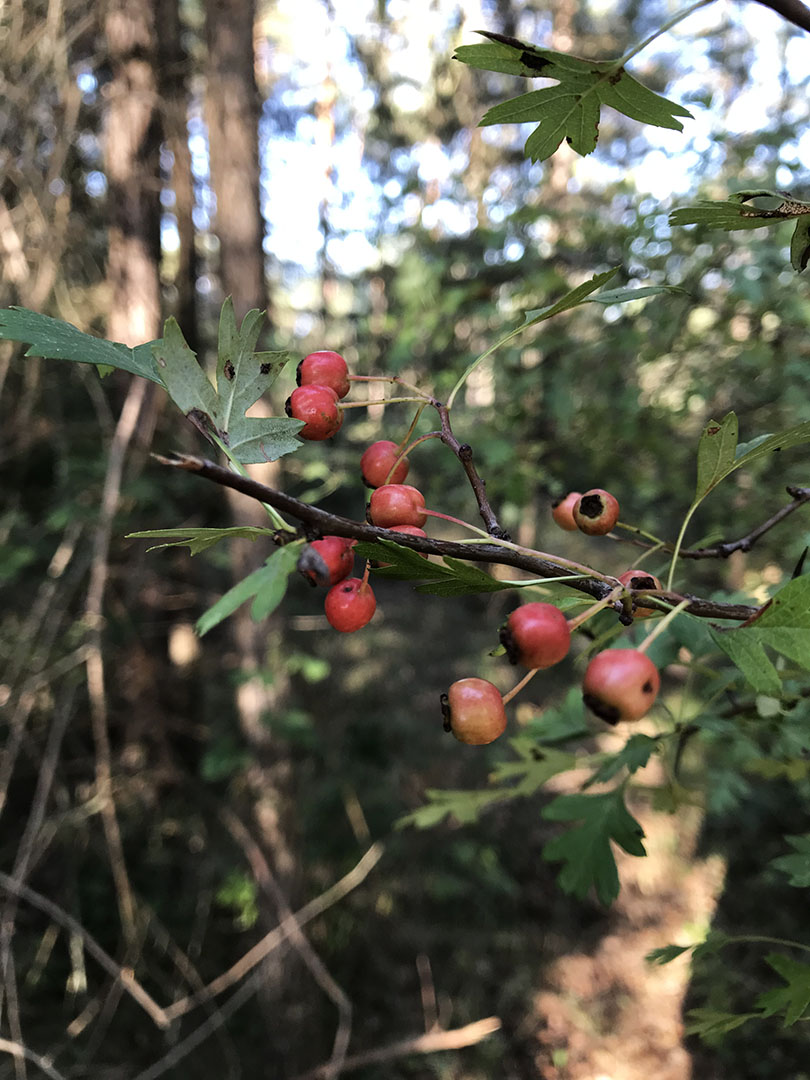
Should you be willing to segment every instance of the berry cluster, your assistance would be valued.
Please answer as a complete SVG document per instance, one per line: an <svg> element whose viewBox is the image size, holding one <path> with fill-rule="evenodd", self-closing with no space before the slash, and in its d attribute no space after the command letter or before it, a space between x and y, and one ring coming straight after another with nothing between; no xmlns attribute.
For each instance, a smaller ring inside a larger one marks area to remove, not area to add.
<svg viewBox="0 0 810 1080"><path fill-rule="evenodd" d="M478 678L466 678L455 682L441 699L445 728L463 742L478 745L490 743L502 735L506 725L504 706L535 672L558 664L569 653L572 624L581 625L582 617L569 623L560 609L549 603L531 601L512 612L500 632L500 639L511 662L528 668L530 673L513 691L503 697L492 682ZM660 687L660 676L654 664L641 650L629 649L608 649L599 653L589 662L583 681L583 700L586 706L601 719L611 724L641 719L653 705ZM646 575L631 570L628 575L644 579L644 584L629 587L648 588Z"/></svg>
<svg viewBox="0 0 810 1080"><path fill-rule="evenodd" d="M309 354L299 363L296 374L297 386L285 403L286 415L304 421L304 427L297 433L301 438L312 441L320 441L333 437L341 427L343 414L337 403L349 392L350 383L346 361L339 353L326 350Z"/></svg>
<svg viewBox="0 0 810 1080"><path fill-rule="evenodd" d="M494 684L476 676L455 681L441 698L445 728L466 744L485 745L502 735L507 725L505 706L535 673L561 662L570 650L572 630L605 605L602 601L580 617L569 621L560 609L549 603L530 601L511 613L500 631L500 640L511 663L528 668L528 675L509 693L503 696ZM660 685L659 672L642 649L618 648L600 652L589 662L583 681L583 702L593 713L610 724L641 719L654 704ZM327 621L338 631L350 633L365 627L376 611L376 601L369 580L368 562L362 577L353 577L355 541L336 536L325 536L307 546L298 567L313 584L328 587L324 605ZM404 445L380 439L363 452L359 467L364 484L373 490L365 514L371 524L400 533L421 536L428 515L423 494L417 488L404 482L410 469ZM297 367L297 387L286 401L286 414L305 422L298 435L309 440L331 439L341 427L343 411L339 403L351 387L345 358L330 350L311 353ZM552 506L552 516L557 525L569 532L577 529L593 537L611 532L619 518L619 502L608 492L597 487L584 493L571 492ZM617 579L632 592L660 590L657 577L631 569ZM641 619L656 614L654 609L637 605L631 596L632 613Z"/></svg>
<svg viewBox="0 0 810 1080"><path fill-rule="evenodd" d="M335 536L326 536L309 544L299 563L299 569L313 584L329 587L324 604L326 617L331 626L341 632L354 632L367 625L375 613L376 602L366 568L362 578L350 577L354 567L353 540ZM361 458L360 465L363 482L373 490L367 512L369 522L383 528L412 535L427 536L422 527L426 520L424 496L415 487L402 483L409 471L409 461L402 453L402 447L388 440L380 440L367 447ZM305 422L298 435L313 442L333 437L341 426L343 415L339 402L348 393L351 384L346 361L340 354L328 350L310 353L298 366L296 375L297 387L286 401L286 414Z"/></svg>

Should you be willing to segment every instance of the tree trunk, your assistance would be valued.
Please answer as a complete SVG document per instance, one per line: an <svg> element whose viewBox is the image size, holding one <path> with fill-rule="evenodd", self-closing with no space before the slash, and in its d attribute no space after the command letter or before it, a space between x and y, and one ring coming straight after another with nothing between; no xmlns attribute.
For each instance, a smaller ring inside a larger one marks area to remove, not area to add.
<svg viewBox="0 0 810 1080"><path fill-rule="evenodd" d="M108 85L105 136L106 169L109 187L109 235L108 278L111 294L108 334L111 339L134 345L159 336L160 316L159 262L160 254L160 190L159 157L160 135L156 70L155 20L151 0L109 0L104 20L113 79Z"/></svg>

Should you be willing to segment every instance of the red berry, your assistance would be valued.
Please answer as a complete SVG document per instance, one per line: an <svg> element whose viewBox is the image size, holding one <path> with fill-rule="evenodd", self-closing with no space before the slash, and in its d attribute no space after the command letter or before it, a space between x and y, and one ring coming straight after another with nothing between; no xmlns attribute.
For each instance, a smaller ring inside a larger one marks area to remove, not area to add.
<svg viewBox="0 0 810 1080"><path fill-rule="evenodd" d="M574 491L555 501L552 506L552 517L556 524L565 531L576 531L578 527L573 515L574 507L581 497L581 493Z"/></svg>
<svg viewBox="0 0 810 1080"><path fill-rule="evenodd" d="M389 484L375 489L372 493L368 508L368 518L371 523L380 527L387 528L402 525L414 525L420 527L424 525L427 516L422 509L425 505L424 495L411 485L399 484Z"/></svg>
<svg viewBox="0 0 810 1080"><path fill-rule="evenodd" d="M618 580L629 588L636 590L658 590L662 588L660 580L655 576L639 570L629 570L618 576ZM647 618L660 613L657 609L640 606L633 604L633 615L637 618Z"/></svg>
<svg viewBox="0 0 810 1080"><path fill-rule="evenodd" d="M319 441L332 437L340 429L343 419L343 412L337 407L338 397L334 390L326 386L308 384L296 388L286 401L285 410L288 416L305 421L305 425L297 434L305 440Z"/></svg>
<svg viewBox="0 0 810 1080"><path fill-rule="evenodd" d="M619 505L614 496L602 489L592 489L581 496L573 509L573 517L578 528L588 535L604 535L612 530L619 518Z"/></svg>
<svg viewBox="0 0 810 1080"><path fill-rule="evenodd" d="M350 574L354 566L353 540L330 535L309 544L299 561L298 568L309 580L318 585L335 585ZM312 557L312 553L317 553L322 563Z"/></svg>
<svg viewBox="0 0 810 1080"><path fill-rule="evenodd" d="M654 703L660 687L660 675L654 664L644 653L629 649L610 649L597 654L589 663L583 682L583 701L590 710L607 723L614 724L622 720L638 720L646 714Z"/></svg>
<svg viewBox="0 0 810 1080"><path fill-rule="evenodd" d="M372 618L376 609L376 601L370 585L358 578L348 578L331 587L325 598L325 614L330 625L339 631L347 633L354 632L365 626Z"/></svg>
<svg viewBox="0 0 810 1080"><path fill-rule="evenodd" d="M299 364L296 371L296 380L299 387L305 385L319 385L326 386L334 390L339 399L346 396L350 388L347 365L345 359L337 352L325 350L313 352L304 358Z"/></svg>
<svg viewBox="0 0 810 1080"><path fill-rule="evenodd" d="M455 682L450 687L448 693L441 698L446 730L450 730L460 742L475 745L484 745L492 742L504 732L507 722L501 693L490 681L470 676Z"/></svg>
<svg viewBox="0 0 810 1080"><path fill-rule="evenodd" d="M407 458L403 458L396 466L392 474L391 470L400 452L400 447L392 441L382 440L374 443L365 450L360 462L363 481L369 488L377 488L388 483L395 484L401 484L409 472L409 462Z"/></svg>
<svg viewBox="0 0 810 1080"><path fill-rule="evenodd" d="M532 602L520 607L511 613L500 633L500 639L506 649L510 662L523 665L530 669L550 667L559 662L567 655L570 647L570 632L566 618L560 609L550 603Z"/></svg>

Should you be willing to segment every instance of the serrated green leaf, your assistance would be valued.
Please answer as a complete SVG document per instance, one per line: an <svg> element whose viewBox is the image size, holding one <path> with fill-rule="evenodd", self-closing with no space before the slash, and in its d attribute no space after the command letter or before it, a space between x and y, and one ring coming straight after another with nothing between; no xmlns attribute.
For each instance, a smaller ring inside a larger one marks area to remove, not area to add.
<svg viewBox="0 0 810 1080"><path fill-rule="evenodd" d="M506 340L525 329L538 324L564 311L572 309L585 301L593 293L613 278L618 271L618 266L609 270L595 275L590 279L569 291L556 302L544 308L527 311L524 316L524 321L516 330L512 331Z"/></svg>
<svg viewBox="0 0 810 1080"><path fill-rule="evenodd" d="M470 824L476 821L481 811L493 803L509 796L501 790L466 791L462 790L440 790L430 789L425 793L429 802L397 820L396 828L411 826L418 828L430 828L440 823L445 817L454 819L461 825Z"/></svg>
<svg viewBox="0 0 810 1080"><path fill-rule="evenodd" d="M787 982L786 986L770 990L760 995L757 1000L757 1005L762 1011L762 1015L766 1017L784 1013L783 1027L789 1027L807 1015L810 1004L810 965L801 963L783 954L773 954L767 955L766 962Z"/></svg>
<svg viewBox="0 0 810 1080"><path fill-rule="evenodd" d="M678 957L691 950L694 946L689 946L667 945L650 951L645 956L645 961L652 965L662 966L669 963Z"/></svg>
<svg viewBox="0 0 810 1080"><path fill-rule="evenodd" d="M789 582L773 596L762 612L750 625L727 631L711 630L711 638L732 660L743 673L757 692L778 697L781 692L781 682L777 671L765 653L766 645L807 670L810 668L810 577L802 576Z"/></svg>
<svg viewBox="0 0 810 1080"><path fill-rule="evenodd" d="M793 886L803 888L810 887L810 834L802 836L785 836L785 840L795 849L795 853L778 857L771 860L771 865L789 876L789 883Z"/></svg>
<svg viewBox="0 0 810 1080"><path fill-rule="evenodd" d="M665 294L675 294L679 293L686 294L686 290L678 286L661 285L663 286L651 286L636 288L620 288L604 291L588 298L587 302L597 303L607 305L626 303L645 298Z"/></svg>
<svg viewBox="0 0 810 1080"><path fill-rule="evenodd" d="M223 304L220 319L217 370L217 389L221 402L223 426L228 433L231 448L250 442L254 434L250 429L250 418L245 417L246 411L271 387L282 370L292 357L288 351L266 352L255 352L265 313L255 309L250 310L244 317L241 328L237 329L232 301L229 296Z"/></svg>
<svg viewBox="0 0 810 1080"><path fill-rule="evenodd" d="M749 1020L759 1017L759 1013L732 1014L709 1008L700 1008L687 1011L686 1015L689 1019L684 1029L686 1035L696 1035L704 1039L715 1039L739 1027Z"/></svg>
<svg viewBox="0 0 810 1080"><path fill-rule="evenodd" d="M257 621L267 616L281 601L286 591L289 576L295 571L298 558L305 542L301 540L277 549L263 565L235 585L198 619L196 626L197 633L202 636L239 608L244 603L253 598L251 616Z"/></svg>
<svg viewBox="0 0 810 1080"><path fill-rule="evenodd" d="M559 706L543 710L540 715L532 718L527 726L528 733L534 740L543 744L550 744L567 741L590 734L591 728L586 718L580 689L572 686Z"/></svg>
<svg viewBox="0 0 810 1080"><path fill-rule="evenodd" d="M71 324L21 307L0 310L0 338L29 344L25 356L58 359L91 364L106 368L117 368L148 379L163 386L162 378L152 356L153 341L133 348L84 333Z"/></svg>
<svg viewBox="0 0 810 1080"><path fill-rule="evenodd" d="M738 422L735 414L731 411L720 422L712 420L707 424L702 433L698 448L697 459L697 484L695 501L701 500L726 476L733 470L738 439Z"/></svg>
<svg viewBox="0 0 810 1080"><path fill-rule="evenodd" d="M531 92L496 106L488 111L481 122L482 126L507 122L540 122L526 142L525 153L533 160L545 160L553 154L564 138L581 156L590 153L597 144L601 106L608 106L639 122L682 131L682 125L675 117L692 117L688 110L650 91L631 76L618 61L591 61L536 47L513 38L481 32L491 40L487 45L463 46L456 50L456 58L474 67L528 77L549 78L559 85Z"/></svg>
<svg viewBox="0 0 810 1080"><path fill-rule="evenodd" d="M564 865L558 879L562 890L584 900L592 886L603 904L609 905L619 894L619 880L611 840L630 854L643 857L646 853L642 843L643 829L625 808L623 788L614 791L598 795L575 794L559 796L541 811L546 820L581 822L576 826L547 843L543 850L543 858L549 861L562 861Z"/></svg>
<svg viewBox="0 0 810 1080"><path fill-rule="evenodd" d="M214 528L200 528L153 530L140 531L127 534L127 538L148 539L165 539L165 543L154 545L147 549L149 552L163 548L174 547L188 547L192 556L206 550L222 540L236 537L249 539L254 541L259 538L273 535L273 530L247 526Z"/></svg>
<svg viewBox="0 0 810 1080"><path fill-rule="evenodd" d="M445 557L442 564L428 561L411 549L386 539L378 542L359 542L354 549L356 554L364 558L383 561L387 564L373 569L375 576L421 582L416 587L416 591L444 597L451 597L504 590L515 587L510 583L498 580L478 567L450 557Z"/></svg>
<svg viewBox="0 0 810 1080"><path fill-rule="evenodd" d="M539 748L533 739L525 736L520 736L510 741L510 745L519 755L519 761L503 761L496 763L491 778L493 782L508 781L513 785L506 789L508 797L520 796L529 797L534 795L553 777L569 770L577 763L575 755L544 746Z"/></svg>
<svg viewBox="0 0 810 1080"><path fill-rule="evenodd" d="M621 751L611 755L603 762L586 783L586 787L599 783L606 783L626 767L630 774L646 766L651 756L658 748L657 740L642 734L634 734L627 741Z"/></svg>
<svg viewBox="0 0 810 1080"><path fill-rule="evenodd" d="M669 216L669 223L674 226L697 224L707 228L729 231L761 228L779 222L796 219L790 250L791 264L798 273L805 269L810 258L810 203L795 199L787 193L764 189L751 189L731 194L728 200L716 202L702 201L692 206L675 209ZM775 208L765 208L749 205L751 199L766 197L780 200Z"/></svg>
<svg viewBox="0 0 810 1080"><path fill-rule="evenodd" d="M221 382L226 391L225 397L218 393L197 361L194 353L188 346L176 321L172 317L165 323L163 339L153 349L156 362L173 401L207 438L221 440L240 463L251 464L274 460L299 448L301 444L295 434L303 426L301 421L285 417L247 417L242 410L253 404L269 385L289 358L288 354L273 354L273 361L263 360L269 354L247 353L250 340L255 341L261 316L259 312L249 312L241 332L229 327L226 301L223 317L225 321Z"/></svg>

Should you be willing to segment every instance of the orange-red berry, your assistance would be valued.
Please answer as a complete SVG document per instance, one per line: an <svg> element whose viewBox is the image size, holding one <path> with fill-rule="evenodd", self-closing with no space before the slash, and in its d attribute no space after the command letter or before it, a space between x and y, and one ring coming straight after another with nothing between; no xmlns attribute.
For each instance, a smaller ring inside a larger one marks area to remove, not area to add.
<svg viewBox="0 0 810 1080"><path fill-rule="evenodd" d="M307 440L318 441L333 437L341 427L344 413L337 407L338 397L334 390L327 386L306 384L296 388L285 403L285 410L288 416L304 421L304 427L297 432L298 436Z"/></svg>
<svg viewBox="0 0 810 1080"><path fill-rule="evenodd" d="M619 504L615 497L603 489L592 489L581 496L575 505L573 512L573 518L578 528L588 535L604 535L612 530L619 518Z"/></svg>
<svg viewBox="0 0 810 1080"><path fill-rule="evenodd" d="M313 352L305 357L299 364L296 371L297 386L316 384L331 387L339 398L345 397L350 388L350 383L346 361L339 353L327 350Z"/></svg>
<svg viewBox="0 0 810 1080"><path fill-rule="evenodd" d="M492 742L504 732L507 722L501 694L492 682L479 678L471 677L456 681L450 687L447 694L441 697L446 730L450 730L459 741L474 745L484 745Z"/></svg>
<svg viewBox="0 0 810 1080"><path fill-rule="evenodd" d="M593 657L586 670L583 682L583 701L590 710L607 723L614 724L620 721L638 720L646 714L655 702L660 686L660 676L655 664L644 654L632 648L606 650Z"/></svg>
<svg viewBox="0 0 810 1080"><path fill-rule="evenodd" d="M573 515L574 508L581 497L581 493L574 491L555 501L552 505L552 518L559 527L566 531L576 531L578 527Z"/></svg>
<svg viewBox="0 0 810 1080"><path fill-rule="evenodd" d="M371 523L380 527L387 528L405 525L423 526L427 518L423 510L425 503L424 497L420 491L411 485L399 484L388 484L374 490L370 499L367 516Z"/></svg>
<svg viewBox="0 0 810 1080"><path fill-rule="evenodd" d="M387 483L400 484L405 480L409 470L409 460L405 457L394 466L400 453L400 446L389 440L381 440L374 443L365 450L360 461L363 482L370 488L377 488Z"/></svg>
<svg viewBox="0 0 810 1080"><path fill-rule="evenodd" d="M506 650L509 660L514 664L518 663L530 669L551 667L561 661L568 653L570 646L570 631L566 618L560 609L550 603L532 602L523 605L511 613L500 633L500 639Z"/></svg>
<svg viewBox="0 0 810 1080"><path fill-rule="evenodd" d="M297 567L313 584L331 586L349 576L354 566L353 540L330 535L314 541L305 548ZM321 561L312 557L315 552Z"/></svg>
<svg viewBox="0 0 810 1080"><path fill-rule="evenodd" d="M325 614L330 625L338 631L346 633L354 632L365 626L372 618L376 609L376 601L371 585L358 578L348 578L331 587L325 598Z"/></svg>
<svg viewBox="0 0 810 1080"><path fill-rule="evenodd" d="M661 581L653 575L639 570L628 570L618 576L618 580L630 589L639 590L661 590ZM633 615L637 618L647 618L661 613L655 609L634 604L633 609Z"/></svg>

